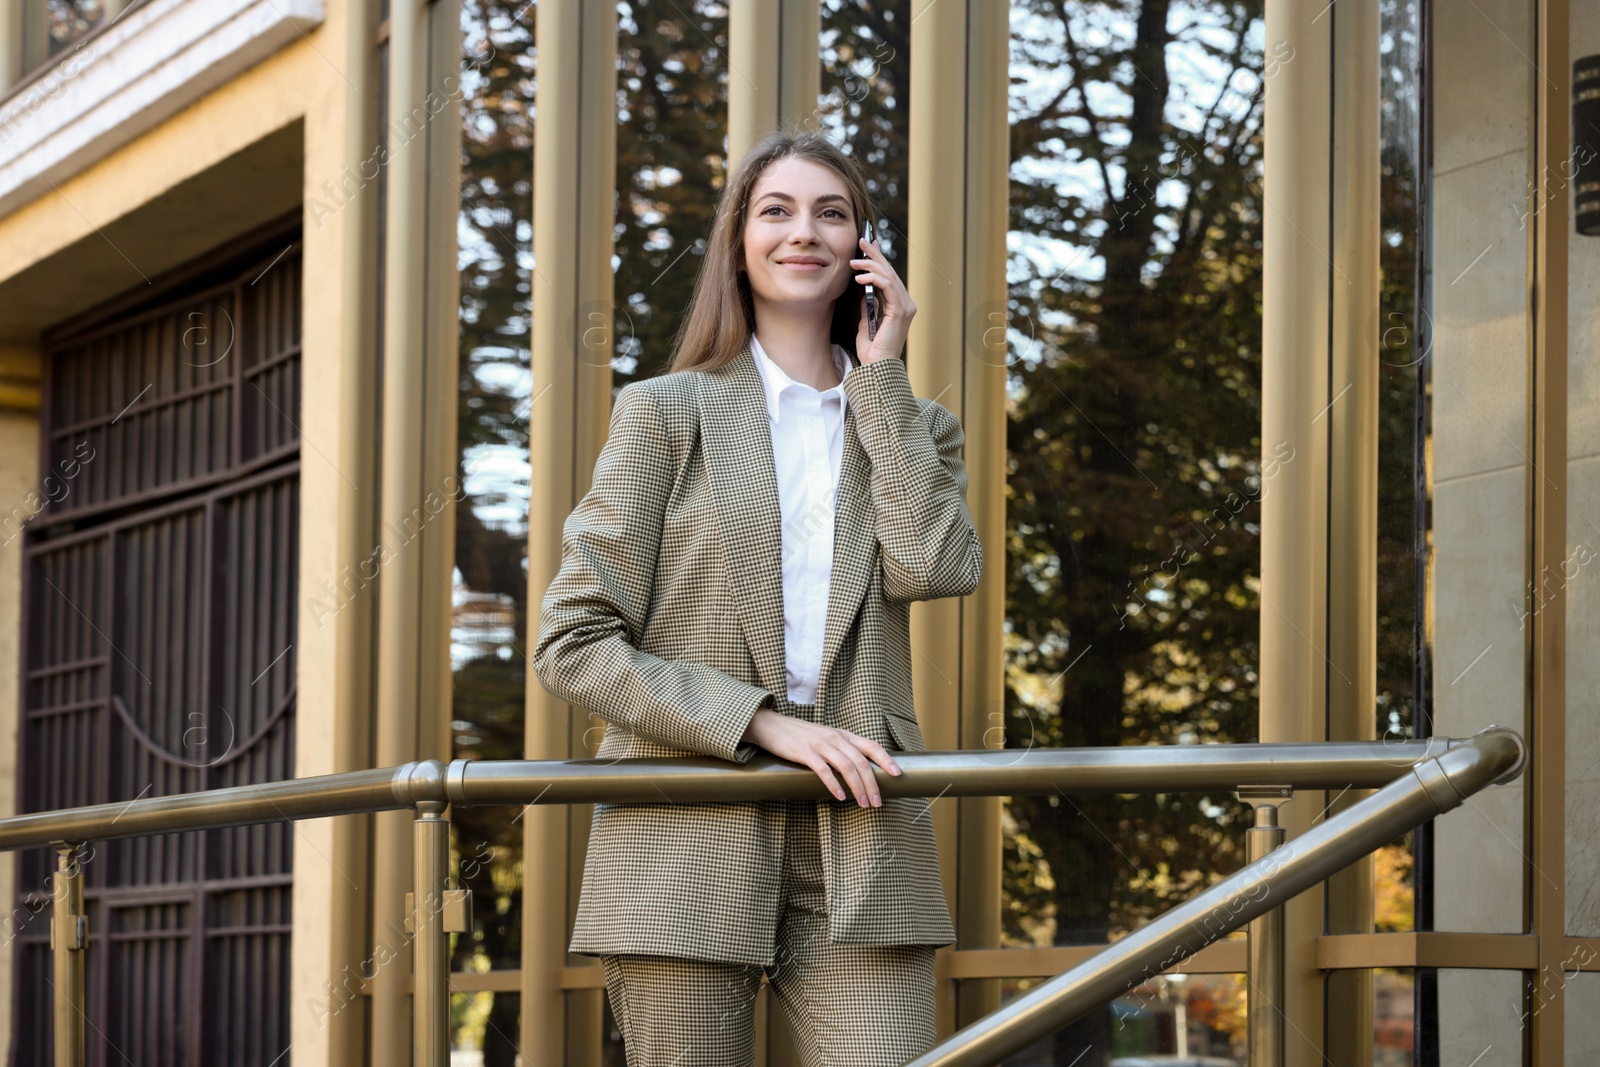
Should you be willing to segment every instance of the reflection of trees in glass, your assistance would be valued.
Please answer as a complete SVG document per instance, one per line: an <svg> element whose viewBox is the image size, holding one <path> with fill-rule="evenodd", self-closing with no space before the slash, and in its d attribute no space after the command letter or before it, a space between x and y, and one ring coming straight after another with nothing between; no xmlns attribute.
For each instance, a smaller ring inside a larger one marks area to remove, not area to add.
<svg viewBox="0 0 1600 1067"><path fill-rule="evenodd" d="M636 378L657 375L670 361L674 336L696 280L726 168L727 18L725 5L705 2L664 4L622 3L618 5L619 103L617 149L618 200L615 233L615 390Z"/></svg>
<svg viewBox="0 0 1600 1067"><path fill-rule="evenodd" d="M1036 0L1012 5L1010 310L1013 333L1007 520L1008 674L1003 719L1011 747L1251 739L1255 735L1257 628L1275 620L1257 594L1259 499L1277 480L1300 476L1292 455L1259 441L1262 76L1295 61L1287 46L1264 41L1261 4L1122 0L1070 4ZM467 0L462 250L461 449L469 500L458 515L456 663L457 755L498 759L520 755L528 612L524 575L530 327L533 10L490 0ZM706 2L620 6L615 384L660 372L691 290L725 166L726 8ZM1239 864L1245 813L1230 795L1128 798L1016 798L1006 806L1005 931L1011 943L1091 942L1132 927ZM910 4L825 0L818 120L858 157L888 223L888 243L908 279L916 264L904 248ZM1385 372L1380 519L1380 685L1409 729L1412 607L1409 429L1416 378ZM520 826L503 813L461 811L461 856L483 925L479 944L458 950L458 968L475 951L497 968L518 966ZM1386 156L1385 219L1385 312L1411 312L1412 173ZM1089 1040L1109 1048L1105 1031L1087 1027L1056 1045L1069 1063ZM495 847L495 864L470 865L480 840Z"/></svg>
<svg viewBox="0 0 1600 1067"><path fill-rule="evenodd" d="M465 0L463 7L463 167L458 232L461 279L459 440L461 477L469 495L457 509L456 570L452 633L455 757L480 759L522 758L527 620L525 564L528 473L529 370L534 11L520 3ZM477 938L458 937L452 965L455 970L515 969L520 966L522 826L514 809L461 808L454 811L460 883L473 892ZM455 1025L483 1049L485 1067L508 1067L515 1062L518 1033L517 996L507 995L456 1002Z"/></svg>
<svg viewBox="0 0 1600 1067"><path fill-rule="evenodd" d="M908 214L907 195L909 124L907 110L910 75L910 4L908 0L874 3L869 0L826 0L822 5L821 64L821 94L811 123L827 132L856 159L866 177L869 193L883 223L878 237L904 281L910 286L917 262L907 254L903 237Z"/></svg>
<svg viewBox="0 0 1600 1067"><path fill-rule="evenodd" d="M1417 314L1418 254L1419 38L1417 0L1384 0L1382 5L1381 90L1381 155L1380 328L1378 565L1378 735L1412 737L1418 693L1427 691L1416 678L1420 640L1417 630L1418 562L1418 414L1424 410L1419 389L1430 332Z"/></svg>
<svg viewBox="0 0 1600 1067"><path fill-rule="evenodd" d="M673 340L694 285L726 169L726 102L728 79L744 76L728 69L726 5L704 2L664 5L619 3L618 203L614 318L616 390L636 377L658 374L671 357ZM897 229L904 222L905 120L894 115L896 86L905 86L909 69L909 4L873 5L832 0L824 4L822 44L823 94L811 122L829 129L863 163L879 205Z"/></svg>
<svg viewBox="0 0 1600 1067"><path fill-rule="evenodd" d="M98 27L105 19L105 0L47 0L44 6L49 38L49 54L53 56L68 49L71 45Z"/></svg>
<svg viewBox="0 0 1600 1067"><path fill-rule="evenodd" d="M1264 83L1294 55L1287 45L1264 45L1261 4L1118 0L1073 4L1037 1L1012 5L1010 309L1013 347L1007 522L1008 674L1004 718L1009 746L1070 746L1251 740L1256 730L1258 626L1273 624L1259 602L1259 499L1277 480L1301 477L1287 443L1260 441L1260 136ZM1007 936L1021 942L1093 943L1136 926L1239 865L1247 811L1230 794L1169 796L1012 798L1008 803L1005 886ZM1068 1064L1091 1044L1103 1060L1112 1045L1108 1015L1058 1034L1054 1058Z"/></svg>
<svg viewBox="0 0 1600 1067"><path fill-rule="evenodd" d="M1377 735L1399 740L1427 733L1425 702L1430 689L1426 640L1419 630L1418 598L1423 588L1419 566L1425 535L1427 488L1419 484L1422 468L1419 443L1426 438L1426 358L1431 332L1418 314L1420 225L1418 190L1420 130L1419 0L1382 0L1381 11L1380 82L1381 175L1380 184L1380 320L1378 422L1377 595ZM1415 878L1410 833L1377 855L1375 870L1376 921L1378 929L1415 929Z"/></svg>

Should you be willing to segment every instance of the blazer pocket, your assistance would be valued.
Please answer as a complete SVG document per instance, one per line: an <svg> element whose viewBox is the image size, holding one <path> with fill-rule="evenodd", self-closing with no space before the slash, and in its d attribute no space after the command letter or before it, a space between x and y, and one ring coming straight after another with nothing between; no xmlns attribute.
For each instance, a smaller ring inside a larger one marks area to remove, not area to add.
<svg viewBox="0 0 1600 1067"><path fill-rule="evenodd" d="M925 744L918 722L914 719L890 712L884 712L884 718L888 732L895 745L900 751L916 753L925 751Z"/></svg>

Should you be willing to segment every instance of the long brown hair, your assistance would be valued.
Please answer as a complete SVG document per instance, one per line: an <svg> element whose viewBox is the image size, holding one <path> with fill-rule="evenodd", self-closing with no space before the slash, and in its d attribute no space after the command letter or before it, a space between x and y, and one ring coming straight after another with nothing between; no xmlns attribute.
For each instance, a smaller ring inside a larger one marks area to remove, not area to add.
<svg viewBox="0 0 1600 1067"><path fill-rule="evenodd" d="M742 240L751 191L768 164L794 156L834 169L846 185L857 229L864 218L878 223L870 204L865 181L856 162L822 134L787 122L759 142L741 160L726 183L716 209L706 254L685 316L676 335L669 372L720 369L737 356L755 330L754 306L748 276L740 269L744 256ZM834 305L829 341L852 351L858 329L861 286L850 285Z"/></svg>

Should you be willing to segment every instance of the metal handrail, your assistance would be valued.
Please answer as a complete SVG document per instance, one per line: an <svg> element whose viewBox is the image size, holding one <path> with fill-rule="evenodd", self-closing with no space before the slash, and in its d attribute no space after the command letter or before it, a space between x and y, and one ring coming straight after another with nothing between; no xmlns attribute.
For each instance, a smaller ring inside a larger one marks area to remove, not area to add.
<svg viewBox="0 0 1600 1067"><path fill-rule="evenodd" d="M1514 731L1493 728L1439 756L1420 762L1405 776L1185 902L1074 967L952 1036L904 1067L979 1067L997 1062L1174 965L1409 830L1462 804L1472 793L1519 775L1526 758L1526 745Z"/></svg>
<svg viewBox="0 0 1600 1067"><path fill-rule="evenodd" d="M1189 955L1412 827L1461 803L1470 792L1521 773L1527 749L1515 731L1492 727L1472 738L1393 742L1148 746L1118 748L999 750L894 754L902 775L873 772L884 797L1173 792L1270 787L1285 789L1382 788L1375 795L1249 866L1075 968L965 1029L916 1061L914 1067L992 1063ZM712 758L532 761L434 761L0 819L0 851L51 844L58 854L52 927L57 1067L81 1067L85 1050L83 893L75 847L88 841L405 809L415 810L415 886L410 927L415 935L414 1062L418 1067L443 1067L448 1058L447 865L446 806L833 799L814 771L766 756L738 765ZM1202 916L1210 921L1203 935L1193 925Z"/></svg>
<svg viewBox="0 0 1600 1067"><path fill-rule="evenodd" d="M0 851L49 845L57 841L79 842L408 809L425 800L468 806L660 801L664 790L679 802L833 799L814 772L771 757L759 756L742 765L705 757L614 760L486 761L433 761L16 816L0 819ZM1415 765L1465 741L1438 737L1419 741L1231 744L894 753L904 775L875 774L883 796L952 796L1047 795L1061 789L1077 794L1230 790L1251 786L1280 786L1297 789L1378 788Z"/></svg>

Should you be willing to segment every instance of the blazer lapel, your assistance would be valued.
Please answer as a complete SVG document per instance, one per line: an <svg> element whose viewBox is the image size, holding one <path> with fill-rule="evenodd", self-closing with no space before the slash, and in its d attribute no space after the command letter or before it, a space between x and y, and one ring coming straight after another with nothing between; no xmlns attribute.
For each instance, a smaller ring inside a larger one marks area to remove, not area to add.
<svg viewBox="0 0 1600 1067"><path fill-rule="evenodd" d="M782 569L782 515L764 387L748 344L726 367L702 375L699 396L704 454L740 621L762 686L787 700L786 649L784 639ZM876 542L870 495L870 462L857 436L854 406L846 405L841 472L836 494L832 569L817 698L822 703L834 660L868 586Z"/></svg>
<svg viewBox="0 0 1600 1067"><path fill-rule="evenodd" d="M759 684L780 697L787 697L787 681L784 639L781 558L781 505L763 384L748 345L727 366L701 376L699 395L704 456L741 625L758 672Z"/></svg>
<svg viewBox="0 0 1600 1067"><path fill-rule="evenodd" d="M870 580L870 573L875 560L876 536L870 494L870 460L858 438L855 406L846 404L841 470L835 497L834 543L827 616L817 691L819 703L826 694L832 666L846 632L854 620Z"/></svg>

